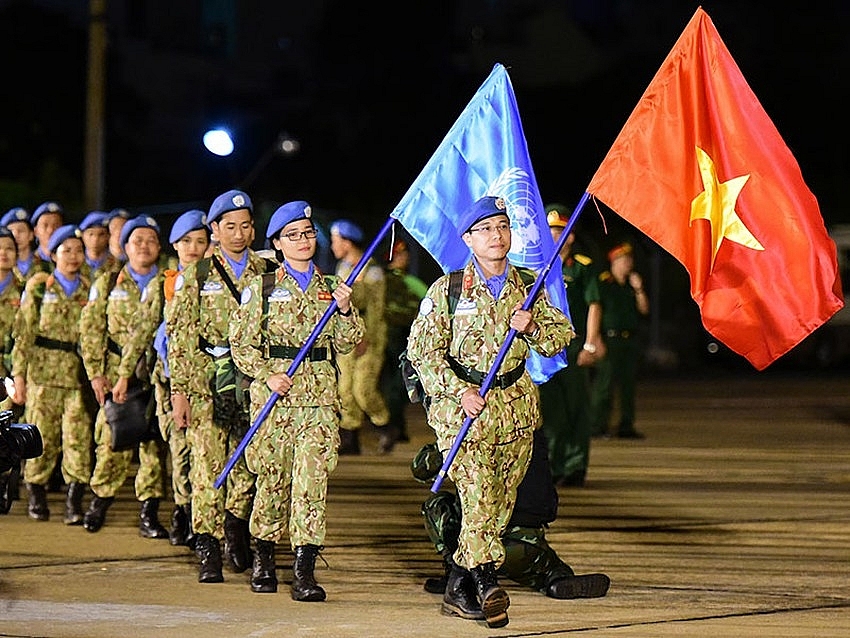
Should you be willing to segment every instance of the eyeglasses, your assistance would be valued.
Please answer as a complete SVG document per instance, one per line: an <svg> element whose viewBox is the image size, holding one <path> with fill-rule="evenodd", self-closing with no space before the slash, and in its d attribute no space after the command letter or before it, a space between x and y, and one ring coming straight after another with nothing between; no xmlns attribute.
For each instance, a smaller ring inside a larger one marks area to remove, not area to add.
<svg viewBox="0 0 850 638"><path fill-rule="evenodd" d="M284 234L283 235L288 241L292 242L296 242L304 238L309 239L314 239L318 236L318 232L315 228L303 231L291 231Z"/></svg>
<svg viewBox="0 0 850 638"><path fill-rule="evenodd" d="M474 228L470 228L467 232L471 234L476 233L484 235L489 235L494 231L500 234L507 234L510 230L510 225L506 223L499 223L494 226L489 224L482 225Z"/></svg>

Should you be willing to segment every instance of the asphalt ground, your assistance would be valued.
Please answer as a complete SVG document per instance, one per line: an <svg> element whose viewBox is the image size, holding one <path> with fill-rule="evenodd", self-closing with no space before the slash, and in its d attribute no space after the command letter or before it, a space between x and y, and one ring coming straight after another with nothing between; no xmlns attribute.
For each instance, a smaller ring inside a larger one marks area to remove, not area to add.
<svg viewBox="0 0 850 638"><path fill-rule="evenodd" d="M410 406L411 443L400 444L388 455L378 455L375 435L362 433L363 455L342 457L329 485L327 542L315 574L329 595L325 603L296 603L289 596L291 553L278 550L279 593L255 594L249 590L248 575L225 572L225 583L199 585L195 557L185 548L138 537L138 508L129 479L109 513L105 527L96 535L62 523L63 493L50 492L51 520L42 523L27 519L24 500L15 502L9 515L0 516L0 636L61 637L386 636L778 636L850 637L850 374L731 373L721 369L699 378L650 378L640 382L637 427L647 436L644 440L594 439L587 483L583 488L560 488L560 513L547 534L549 542L578 573L603 571L613 582L606 598L559 601L505 581L511 600L509 625L501 629L440 614L440 597L423 591L423 579L441 573L441 561L426 538L419 509L429 490L410 476L409 463L419 446L431 438L418 406ZM165 523L171 504L164 503L161 517Z"/></svg>

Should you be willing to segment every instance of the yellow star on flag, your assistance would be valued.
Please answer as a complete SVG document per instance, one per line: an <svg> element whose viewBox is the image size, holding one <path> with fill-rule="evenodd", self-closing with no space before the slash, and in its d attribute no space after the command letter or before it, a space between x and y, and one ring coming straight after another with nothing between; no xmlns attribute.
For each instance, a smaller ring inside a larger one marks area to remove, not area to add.
<svg viewBox="0 0 850 638"><path fill-rule="evenodd" d="M735 205L742 189L749 178L749 174L736 177L724 182L718 180L715 163L705 151L696 146L697 159L703 184L704 190L693 199L691 206L690 223L697 219L705 219L709 221L711 229L712 252L711 263L712 270L720 245L724 238L755 250L764 250L764 248L744 224L735 210Z"/></svg>

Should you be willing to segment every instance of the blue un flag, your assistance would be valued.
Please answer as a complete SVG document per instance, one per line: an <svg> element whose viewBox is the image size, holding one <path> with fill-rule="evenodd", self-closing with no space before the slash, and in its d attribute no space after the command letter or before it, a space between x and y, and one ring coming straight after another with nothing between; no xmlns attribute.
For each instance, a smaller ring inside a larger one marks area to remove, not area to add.
<svg viewBox="0 0 850 638"><path fill-rule="evenodd" d="M496 64L488 78L475 94L414 182L391 214L427 250L446 273L465 266L472 254L460 237L456 224L461 213L476 200L485 195L502 197L506 201L512 228L512 245L508 257L513 264L541 272L552 257L554 247L529 155L510 79L504 66ZM542 383L567 364L565 356L545 358L533 352L528 368L533 380ZM546 281L546 289L551 302L570 316L560 266L551 268Z"/></svg>

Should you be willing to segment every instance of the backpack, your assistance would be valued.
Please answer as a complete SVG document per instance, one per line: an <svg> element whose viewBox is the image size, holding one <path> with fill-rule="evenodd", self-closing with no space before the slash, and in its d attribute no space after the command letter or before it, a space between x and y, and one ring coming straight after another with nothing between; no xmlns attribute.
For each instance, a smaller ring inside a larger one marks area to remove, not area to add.
<svg viewBox="0 0 850 638"><path fill-rule="evenodd" d="M418 374L407 356L407 348L399 355L399 367L407 394L410 402L415 403L422 402L427 409L429 401L425 394ZM462 287L463 269L450 271L449 277L448 298L450 325L452 325L451 319L455 312L461 293ZM533 286L536 276L534 271L526 268L516 267L528 291Z"/></svg>

